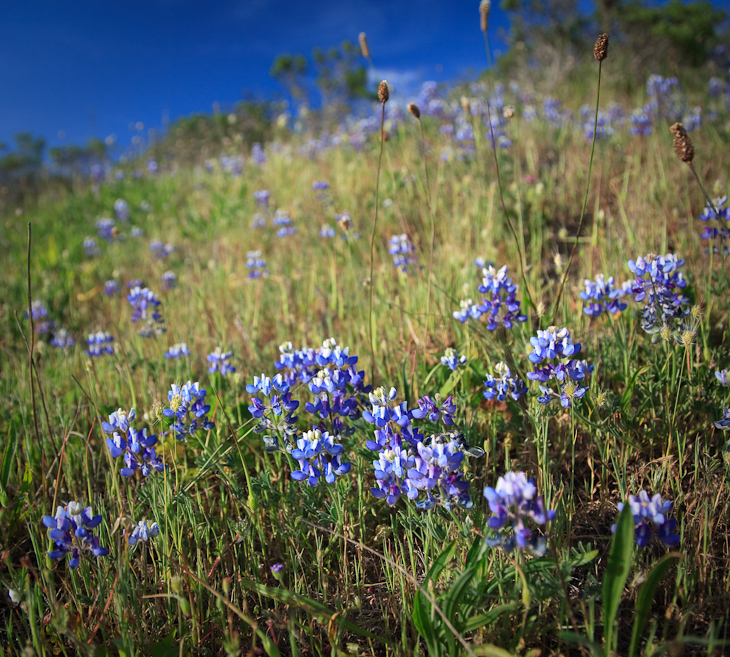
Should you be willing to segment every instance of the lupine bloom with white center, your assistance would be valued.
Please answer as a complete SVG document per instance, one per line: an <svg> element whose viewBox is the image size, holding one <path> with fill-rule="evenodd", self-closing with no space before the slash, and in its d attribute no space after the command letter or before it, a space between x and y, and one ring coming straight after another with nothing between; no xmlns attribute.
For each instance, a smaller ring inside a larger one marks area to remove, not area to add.
<svg viewBox="0 0 730 657"><path fill-rule="evenodd" d="M106 296L112 296L120 292L120 286L116 280L110 279L105 282L103 291Z"/></svg>
<svg viewBox="0 0 730 657"><path fill-rule="evenodd" d="M720 420L715 422L714 425L716 428L722 431L726 431L730 430L730 408L723 408L723 415Z"/></svg>
<svg viewBox="0 0 730 657"><path fill-rule="evenodd" d="M177 278L174 272L169 270L164 273L161 276L162 290L170 290L177 286Z"/></svg>
<svg viewBox="0 0 730 657"><path fill-rule="evenodd" d="M264 215L260 213L254 213L252 220L252 226L254 229L263 228L266 226L266 219Z"/></svg>
<svg viewBox="0 0 730 657"><path fill-rule="evenodd" d="M44 526L48 528L48 536L55 543L55 547L47 556L54 560L59 560L69 555L69 568L75 569L79 565L82 554L89 553L98 558L108 555L109 549L100 546L98 536L94 536L94 531L102 522L102 515L92 516L91 507L83 508L79 503L72 501L64 507L58 505L55 516L44 515L42 521Z"/></svg>
<svg viewBox="0 0 730 657"><path fill-rule="evenodd" d="M75 340L71 334L67 330L60 328L55 332L53 337L50 342L51 345L62 349L67 349L71 347L75 344Z"/></svg>
<svg viewBox="0 0 730 657"><path fill-rule="evenodd" d="M458 352L456 349L448 347L445 351L444 356L441 357L441 363L445 366L454 371L461 365L466 364L466 355L459 356Z"/></svg>
<svg viewBox="0 0 730 657"><path fill-rule="evenodd" d="M520 313L521 302L516 300L516 285L512 284L512 280L507 274L507 266L497 270L491 265L482 269L483 277L483 283L478 287L479 292L486 295L482 300L482 304L478 309L481 316L486 316L488 330L494 330L501 326L508 329L512 328L515 322L524 322L528 318Z"/></svg>
<svg viewBox="0 0 730 657"><path fill-rule="evenodd" d="M165 332L164 321L158 308L162 304L157 295L148 289L137 286L131 289L127 297L130 304L134 310L132 318L132 322L136 322L141 319L146 320L146 324L138 334L142 337L148 338Z"/></svg>
<svg viewBox="0 0 730 657"><path fill-rule="evenodd" d="M207 360L210 364L208 371L213 374L219 371L221 375L225 376L236 371L236 367L229 363L232 357L232 352L224 352L219 346L214 351L207 356Z"/></svg>
<svg viewBox="0 0 730 657"><path fill-rule="evenodd" d="M160 530L158 524L154 521L149 527L145 521L139 521L137 525L131 533L129 539L128 544L132 546L139 542L147 542L149 539L154 538L159 535Z"/></svg>
<svg viewBox="0 0 730 657"><path fill-rule="evenodd" d="M177 343L169 348L165 353L165 357L169 359L177 359L183 356L189 356L190 352L186 343Z"/></svg>
<svg viewBox="0 0 730 657"><path fill-rule="evenodd" d="M247 252L247 256L246 267L249 271L248 278L255 279L268 276L268 272L266 269L266 260L261 257L261 251L257 250Z"/></svg>
<svg viewBox="0 0 730 657"><path fill-rule="evenodd" d="M130 477L139 469L145 477L154 471L162 472L165 467L153 446L157 443L157 435L147 435L147 428L139 432L131 425L136 416L135 410L131 409L128 413L122 409L119 409L109 416L109 422L102 422L102 431L113 436L106 439L112 458L124 457L125 467L121 468L120 474L125 477Z"/></svg>
<svg viewBox="0 0 730 657"><path fill-rule="evenodd" d="M471 298L460 301L460 311L453 311L453 317L463 323L467 322L470 319L479 319L481 315L480 305L473 302L474 301Z"/></svg>
<svg viewBox="0 0 730 657"><path fill-rule="evenodd" d="M253 195L257 205L263 208L268 208L269 204L270 196L270 192L264 189L256 191Z"/></svg>
<svg viewBox="0 0 730 657"><path fill-rule="evenodd" d="M34 300L31 304L31 308L30 312L34 323L34 332L40 335L51 332L54 327L54 321L47 319L48 315L48 311L43 302L39 300ZM28 311L26 311L25 315L26 319L30 317Z"/></svg>
<svg viewBox="0 0 730 657"><path fill-rule="evenodd" d="M486 389L483 396L490 401L496 399L501 402L505 402L508 396L516 401L526 393L527 389L522 380L516 375L513 376L509 367L505 363L501 362L494 366L498 377L488 374L485 383Z"/></svg>
<svg viewBox="0 0 730 657"><path fill-rule="evenodd" d="M417 444L412 466L406 472L408 486L407 497L411 500L418 500L421 492L425 492L425 499L415 502L418 509L429 510L439 505L450 511L454 503L465 508L471 508L473 504L468 491L469 487L461 468L464 456L463 444L446 434L437 434Z"/></svg>
<svg viewBox="0 0 730 657"><path fill-rule="evenodd" d="M262 165L266 163L266 156L264 151L260 143L257 142L253 144L251 151L251 158L253 162L259 165Z"/></svg>
<svg viewBox="0 0 730 657"><path fill-rule="evenodd" d="M632 291L635 296L635 302L643 304L641 325L646 332L655 336L653 340L659 340L662 332L671 334L682 324L682 320L689 314L688 299L679 292L687 284L680 269L684 264L684 260L673 254L658 256L651 254L628 262L628 267L635 275Z"/></svg>
<svg viewBox="0 0 730 657"><path fill-rule="evenodd" d="M91 357L99 357L105 355L110 355L114 353L114 348L112 344L115 339L107 332L90 333L86 341L87 347L86 354Z"/></svg>
<svg viewBox="0 0 730 657"><path fill-rule="evenodd" d="M715 372L715 376L722 386L726 387L730 387L730 381L729 376L730 372L726 369L725 370L717 371Z"/></svg>
<svg viewBox="0 0 730 657"><path fill-rule="evenodd" d="M415 256L415 250L413 245L406 233L399 235L395 235L390 238L388 251L393 256L393 266L399 269L405 274L413 267L417 266L418 260Z"/></svg>
<svg viewBox="0 0 730 657"><path fill-rule="evenodd" d="M206 402L206 390L199 387L199 383L189 381L181 387L176 384L171 384L171 389L168 393L168 407L163 410L163 415L173 420L171 427L177 440L186 440L191 436L195 436L199 430L208 431L215 429L215 424L207 417L211 407Z"/></svg>
<svg viewBox="0 0 730 657"><path fill-rule="evenodd" d="M646 490L641 490L638 496L629 495L629 505L634 516L636 541L639 548L645 547L655 535L665 546L670 547L676 546L680 541L680 536L676 532L676 520L667 518L673 504L669 501L663 502L661 495L657 494L650 497ZM618 507L619 511L623 510L624 504L619 502ZM612 532L616 531L616 525L612 525Z"/></svg>
<svg viewBox="0 0 730 657"><path fill-rule="evenodd" d="M516 549L526 549L538 556L543 556L547 548L547 542L545 538L535 534L526 524L545 525L556 517L555 511L546 509L543 499L538 495L534 479L528 479L523 472L509 472L503 477L499 477L496 487L484 487L484 496L488 500L490 509L494 515L488 520L488 526L497 532L496 538L487 538L486 543L493 547L500 546L506 553ZM500 531L507 527L505 532Z"/></svg>
<svg viewBox="0 0 730 657"><path fill-rule="evenodd" d="M84 238L83 245L84 252L87 257L93 257L101 254L101 252L98 246L96 239L92 237L88 236Z"/></svg>
<svg viewBox="0 0 730 657"><path fill-rule="evenodd" d="M175 246L169 243L164 245L159 239L153 239L150 244L149 250L150 249L154 255L156 259L162 259L166 258L175 251Z"/></svg>
<svg viewBox="0 0 730 657"><path fill-rule="evenodd" d="M117 219L121 221L126 221L130 218L130 214L129 207L126 201L120 198L114 202L114 208L115 214Z"/></svg>
<svg viewBox="0 0 730 657"><path fill-rule="evenodd" d="M627 308L627 304L620 299L631 294L633 284L629 281L616 288L614 277L604 278L603 274L598 274L593 282L586 278L584 282L585 290L580 293L580 298L587 302L583 309L585 314L592 317L597 317L603 313L610 313L614 315Z"/></svg>
<svg viewBox="0 0 730 657"><path fill-rule="evenodd" d="M341 459L343 448L341 444L335 442L333 437L315 427L301 436L296 442L296 446L292 448L291 456L299 462L300 469L291 473L292 478L297 481L302 481L306 480L309 486L316 486L321 476L329 484L335 483L336 477L348 473L351 467L351 463L343 463Z"/></svg>
<svg viewBox="0 0 730 657"><path fill-rule="evenodd" d="M140 237L144 236L144 230L141 228L136 226L131 228L130 232L130 236L134 238L136 237Z"/></svg>
<svg viewBox="0 0 730 657"><path fill-rule="evenodd" d="M324 239L333 238L336 236L336 232L334 228L326 224L323 224L321 229L319 232L319 237Z"/></svg>
<svg viewBox="0 0 730 657"><path fill-rule="evenodd" d="M537 336L529 339L535 350L528 356L531 363L535 365L534 371L527 374L528 379L538 382L542 395L537 398L541 404L546 405L556 398L560 399L561 405L566 408L584 396L589 387L583 383L586 377L595 368L584 361L580 361L573 357L581 351L581 344L574 344L567 328L550 327L546 330L537 330ZM554 390L549 384L552 379L558 383L558 391ZM550 362L540 367L544 360L559 361L557 365Z"/></svg>
<svg viewBox="0 0 730 657"><path fill-rule="evenodd" d="M727 204L728 200L727 195L713 199L713 206L707 204L700 217L703 222L711 222L703 228L702 239L710 240L716 243L711 246L714 253L720 252L724 255L730 255L730 205Z"/></svg>
<svg viewBox="0 0 730 657"><path fill-rule="evenodd" d="M99 218L96 223L98 235L101 238L107 241L113 240L116 235L116 231L115 220L110 218Z"/></svg>

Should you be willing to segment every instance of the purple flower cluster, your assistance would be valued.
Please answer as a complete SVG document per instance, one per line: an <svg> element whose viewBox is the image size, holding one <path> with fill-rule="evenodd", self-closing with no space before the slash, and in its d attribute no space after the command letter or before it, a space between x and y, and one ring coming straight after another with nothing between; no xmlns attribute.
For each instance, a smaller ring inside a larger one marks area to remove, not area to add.
<svg viewBox="0 0 730 657"><path fill-rule="evenodd" d="M550 327L546 330L537 330L537 337L529 338L534 350L528 357L534 365L534 371L527 374L528 379L539 382L539 387L542 395L537 398L541 404L547 405L555 398L560 399L561 405L566 408L573 402L582 398L588 389L583 383L586 377L595 367L572 357L581 351L581 344L574 344L567 328ZM558 384L559 391L554 390L548 383L554 379ZM562 361L557 364L549 363L540 367L545 360L552 361Z"/></svg>
<svg viewBox="0 0 730 657"><path fill-rule="evenodd" d="M128 542L131 547L138 542L147 542L149 539L154 538L159 535L160 530L158 524L154 521L149 527L146 522L147 521L141 520L135 527L131 533Z"/></svg>
<svg viewBox="0 0 730 657"><path fill-rule="evenodd" d="M662 338L669 339L683 318L689 314L688 299L677 291L685 287L686 283L680 270L685 261L674 255L655 256L651 254L628 262L628 267L635 275L632 291L637 302L643 303L641 326L648 334L659 334L656 339Z"/></svg>
<svg viewBox="0 0 730 657"><path fill-rule="evenodd" d="M712 247L714 252L720 252L724 255L730 255L730 216L730 205L727 205L728 199L727 195L714 199L713 203L714 207L707 205L700 217L703 222L711 221L712 223L704 227L701 238L714 241L720 243L721 249L714 245Z"/></svg>
<svg viewBox="0 0 730 657"><path fill-rule="evenodd" d="M408 272L410 268L417 266L419 260L414 256L415 251L414 247L407 234L395 235L390 238L388 250L393 258L393 266L399 269L404 273Z"/></svg>
<svg viewBox="0 0 730 657"><path fill-rule="evenodd" d="M89 552L96 558L107 556L110 550L100 546L98 536L94 536L93 531L101 525L102 515L92 516L91 507L84 508L78 503L73 501L68 503L66 507L58 506L55 516L44 515L42 521L44 526L48 528L48 535L55 545L55 549L48 553L48 557L54 560L60 560L68 554L69 558L68 566L74 570L79 565L82 552Z"/></svg>
<svg viewBox="0 0 730 657"><path fill-rule="evenodd" d="M602 274L598 274L593 282L586 278L584 282L585 290L580 293L580 298L587 302L583 310L585 314L591 317L597 317L604 313L616 314L626 309L627 304L620 300L625 296L630 294L632 289L632 282L627 282L616 288L614 277L610 277L606 280Z"/></svg>
<svg viewBox="0 0 730 657"><path fill-rule="evenodd" d="M120 474L125 477L130 477L139 469L145 477L154 471L162 472L165 467L153 446L157 443L157 435L147 435L147 429L138 432L131 424L136 416L135 409L131 409L128 413L122 409L119 409L109 416L109 422L102 422L102 430L107 434L111 434L112 438L106 439L112 457L117 458L123 455L126 466L120 469Z"/></svg>
<svg viewBox="0 0 730 657"><path fill-rule="evenodd" d="M90 333L86 341L87 347L86 354L91 357L99 357L105 355L110 355L114 353L114 348L112 345L114 338L107 332Z"/></svg>
<svg viewBox="0 0 730 657"><path fill-rule="evenodd" d="M507 267L505 266L498 270L491 265L482 269L483 277L482 285L478 286L478 291L485 295L480 305L474 303L469 299L461 302L461 310L453 313L454 318L464 323L470 319L485 318L487 330L493 331L502 326L507 329L511 329L515 322L523 322L527 319L526 315L520 314L520 308L521 302L516 300L516 287L507 273Z"/></svg>
<svg viewBox="0 0 730 657"><path fill-rule="evenodd" d="M162 411L164 416L172 419L171 427L177 440L186 440L190 437L196 435L199 430L208 431L215 429L215 424L207 417L210 410L210 405L206 404L206 390L199 387L199 383L189 381L181 387L175 384L171 384L171 389L168 393L169 406Z"/></svg>
<svg viewBox="0 0 730 657"><path fill-rule="evenodd" d="M110 218L99 218L96 223L98 237L107 241L112 241L116 235L115 220Z"/></svg>
<svg viewBox="0 0 730 657"><path fill-rule="evenodd" d="M545 525L554 519L556 514L554 510L546 510L543 499L538 494L534 479L528 479L523 472L508 472L505 476L499 478L496 487L484 487L484 495L493 514L487 525L498 533L496 537L486 539L487 544L493 547L500 546L506 553L516 549L527 549L536 556L543 556L547 549L546 538L534 534L526 525L527 521L539 525ZM505 526L509 526L506 532L499 533Z"/></svg>
<svg viewBox="0 0 730 657"><path fill-rule="evenodd" d="M127 203L124 199L118 198L114 203L114 211L117 219L121 221L125 221L129 220L130 216L130 212L129 207Z"/></svg>
<svg viewBox="0 0 730 657"><path fill-rule="evenodd" d="M71 347L75 344L75 340L71 334L65 329L61 328L55 331L54 335L50 342L51 345L62 349L67 349Z"/></svg>
<svg viewBox="0 0 730 657"><path fill-rule="evenodd" d="M263 439L266 451L273 452L283 449L279 443L279 435L284 437L284 450L291 453L293 437L296 433L296 424L298 417L293 412L299 407L300 402L292 399L292 395L289 389L289 384L282 375L278 374L272 379L263 374L259 376L254 376L253 383L246 386L247 392L252 395L260 394L264 397L271 397L267 403L257 396L252 397L251 402L248 409L252 416L259 421L254 431L259 434L264 434Z"/></svg>
<svg viewBox="0 0 730 657"><path fill-rule="evenodd" d="M207 356L207 360L210 364L208 371L212 374L219 372L223 376L225 376L236 371L236 367L229 363L232 357L232 352L225 352L218 346L214 351Z"/></svg>
<svg viewBox="0 0 730 657"><path fill-rule="evenodd" d="M650 498L648 493L642 489L638 496L630 495L628 502L634 517L636 542L639 548L644 548L655 536L668 547L676 546L680 540L680 536L676 532L676 520L667 517L673 505L671 501L663 502L661 495L655 494ZM623 510L624 504L619 502L618 507L619 511ZM613 525L611 530L615 532L617 526Z"/></svg>
<svg viewBox="0 0 730 657"><path fill-rule="evenodd" d="M153 239L150 244L149 249L154 255L155 259L166 259L169 255L175 251L174 245L170 244L163 244L161 240L157 239Z"/></svg>
<svg viewBox="0 0 730 657"><path fill-rule="evenodd" d="M720 420L715 422L714 425L717 429L722 431L726 431L730 430L730 408L723 408L723 415Z"/></svg>
<svg viewBox="0 0 730 657"><path fill-rule="evenodd" d="M116 280L110 279L105 282L104 287L103 293L108 296L112 296L120 292L120 287Z"/></svg>
<svg viewBox="0 0 730 657"><path fill-rule="evenodd" d="M291 477L297 481L306 481L310 487L315 487L322 476L328 484L334 483L337 477L345 474L350 471L351 464L342 462L341 458L343 450L343 446L335 441L334 437L327 432L322 432L319 428L315 427L303 434L297 440L291 451L291 456L299 462L299 469L292 472Z"/></svg>
<svg viewBox="0 0 730 657"><path fill-rule="evenodd" d="M526 393L527 389L522 380L516 375L512 375L510 368L505 363L501 362L494 366L498 377L496 377L491 374L487 374L487 379L484 383L486 389L483 394L486 399L490 401L496 399L501 402L505 402L509 396L516 401Z"/></svg>
<svg viewBox="0 0 730 657"><path fill-rule="evenodd" d="M459 356L458 352L456 349L448 347L445 351L444 356L441 357L441 363L445 366L454 371L461 365L466 364L466 356L464 355Z"/></svg>
<svg viewBox="0 0 730 657"><path fill-rule="evenodd" d="M166 330L162 316L158 309L161 303L157 295L148 289L135 286L128 295L127 298L134 311L132 318L132 322L136 322L141 319L146 320L146 324L139 333L140 336L146 338L164 333Z"/></svg>
<svg viewBox="0 0 730 657"><path fill-rule="evenodd" d="M246 268L250 270L248 274L248 278L255 279L268 276L268 272L266 269L266 260L261 257L261 253L260 249L255 251L248 251L247 254Z"/></svg>
<svg viewBox="0 0 730 657"><path fill-rule="evenodd" d="M188 347L186 343L177 343L169 348L165 353L165 357L169 359L177 359L183 356L189 356L190 352Z"/></svg>
<svg viewBox="0 0 730 657"><path fill-rule="evenodd" d="M54 321L48 318L48 311L43 302L39 300L34 300L31 304L30 315L27 310L24 317L29 318L31 313L34 324L34 329L35 333L41 335L52 332L54 328Z"/></svg>

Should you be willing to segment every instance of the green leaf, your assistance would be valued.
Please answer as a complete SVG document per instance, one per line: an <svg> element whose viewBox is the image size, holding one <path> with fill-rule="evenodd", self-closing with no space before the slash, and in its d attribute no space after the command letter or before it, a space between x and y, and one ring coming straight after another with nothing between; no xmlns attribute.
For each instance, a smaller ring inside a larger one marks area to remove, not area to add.
<svg viewBox="0 0 730 657"><path fill-rule="evenodd" d="M500 605L482 614L469 618L462 628L463 633L467 633L478 629L482 627L492 625L504 613L516 610L519 606L517 602L508 604Z"/></svg>
<svg viewBox="0 0 730 657"><path fill-rule="evenodd" d="M571 631L562 631L558 633L558 638L567 643L578 645L583 645L589 648L592 654L596 657L605 657L602 647L598 644L592 641L585 636Z"/></svg>
<svg viewBox="0 0 730 657"><path fill-rule="evenodd" d="M630 506L626 504L619 516L616 531L612 543L606 571L604 575L603 588L603 616L605 644L605 653L610 654L612 650L615 620L619 605L632 563L634 540L634 519Z"/></svg>
<svg viewBox="0 0 730 657"><path fill-rule="evenodd" d="M168 636L154 644L150 648L150 655L153 657L177 657L179 650L174 644L174 630Z"/></svg>
<svg viewBox="0 0 730 657"><path fill-rule="evenodd" d="M483 644L478 646L474 646L472 650L475 655L486 657L512 657L512 654L505 650L491 644Z"/></svg>
<svg viewBox="0 0 730 657"><path fill-rule="evenodd" d="M9 428L8 435L8 441L3 456L2 466L0 466L0 490L4 493L6 492L10 474L11 465L14 460L17 448L17 435L16 437ZM7 504L7 502L3 502L3 506Z"/></svg>
<svg viewBox="0 0 730 657"><path fill-rule="evenodd" d="M629 651L629 657L633 657L637 653L642 635L651 612L651 606L658 586L667 574L673 563L677 561L680 555L677 553L670 553L661 558L654 566L649 573L639 592L636 604L636 613L632 633Z"/></svg>
<svg viewBox="0 0 730 657"><path fill-rule="evenodd" d="M636 371L631 378L630 381L621 397L620 404L620 408L625 411L627 408L633 394L638 376L642 375L651 369L651 366L644 366Z"/></svg>

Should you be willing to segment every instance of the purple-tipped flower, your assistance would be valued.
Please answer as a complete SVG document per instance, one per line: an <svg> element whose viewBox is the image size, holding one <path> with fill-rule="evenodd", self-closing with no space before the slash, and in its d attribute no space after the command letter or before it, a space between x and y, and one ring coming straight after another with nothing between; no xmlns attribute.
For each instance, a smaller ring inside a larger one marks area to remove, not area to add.
<svg viewBox="0 0 730 657"><path fill-rule="evenodd" d="M98 246L96 239L92 237L88 236L84 238L83 245L84 252L87 257L93 257L101 254L101 252Z"/></svg>
<svg viewBox="0 0 730 657"><path fill-rule="evenodd" d="M730 408L723 408L723 414L722 418L714 423L714 426L718 429L722 431L726 431L730 430Z"/></svg>
<svg viewBox="0 0 730 657"><path fill-rule="evenodd" d="M75 344L75 340L71 334L67 330L60 328L54 333L54 337L51 339L50 344L55 347L63 349L67 349L71 347Z"/></svg>
<svg viewBox="0 0 730 657"><path fill-rule="evenodd" d="M676 546L680 540L680 536L676 532L676 520L667 518L673 504L669 501L663 502L661 495L656 494L651 497L643 489L638 496L629 495L629 505L634 517L636 542L639 548L645 547L655 536L668 547ZM619 511L623 510L624 504L619 502L618 507ZM612 525L612 532L616 531L616 525Z"/></svg>
<svg viewBox="0 0 730 657"><path fill-rule="evenodd" d="M648 333L656 336L656 341L661 337L669 338L689 313L689 300L678 292L687 285L680 270L685 261L670 253L660 257L651 254L628 262L628 267L636 276L631 292L635 295L635 301L643 304L642 313L642 328Z"/></svg>
<svg viewBox="0 0 730 657"><path fill-rule="evenodd" d="M329 484L336 482L336 477L348 473L351 467L351 463L342 463L341 458L343 448L341 444L335 442L333 437L327 432L323 433L316 427L300 436L291 452L293 458L299 462L300 469L291 473L292 478L297 481L302 481L306 480L309 486L316 486L320 477L324 477L325 481Z"/></svg>
<svg viewBox="0 0 730 657"><path fill-rule="evenodd" d="M120 474L125 477L130 477L139 469L145 477L154 471L162 472L165 467L153 446L157 443L157 435L147 435L147 429L138 432L132 425L136 415L133 408L128 413L121 408L110 415L107 422L102 422L102 431L113 436L106 439L112 458L124 457L125 466L121 468Z"/></svg>
<svg viewBox="0 0 730 657"><path fill-rule="evenodd" d="M232 352L223 352L220 347L217 347L214 352L213 352L207 356L207 360L210 364L208 371L213 374L219 371L221 375L225 376L236 371L236 368L228 362L232 357Z"/></svg>
<svg viewBox="0 0 730 657"><path fill-rule="evenodd" d="M110 218L99 218L96 223L98 235L101 239L108 241L113 240L116 234L115 220Z"/></svg>
<svg viewBox="0 0 730 657"><path fill-rule="evenodd" d="M246 267L249 271L248 278L255 279L268 276L268 272L266 269L266 260L261 257L261 251L257 250L247 252L247 256Z"/></svg>
<svg viewBox="0 0 730 657"><path fill-rule="evenodd" d="M453 313L454 317L463 323L471 319L485 318L488 331L493 331L500 327L511 329L516 322L524 322L528 318L520 312L521 302L516 300L516 287L507 273L506 265L497 270L490 264L482 269L483 277L482 285L478 286L478 291L484 295L481 304L476 304L470 299L460 302L461 310Z"/></svg>
<svg viewBox="0 0 730 657"><path fill-rule="evenodd" d="M171 384L171 389L168 393L168 407L163 410L163 416L173 419L172 428L175 438L179 440L186 440L191 436L195 436L199 430L209 431L215 428L215 424L207 417L211 407L206 402L206 390L199 387L199 383L189 381L181 387L175 384Z"/></svg>
<svg viewBox="0 0 730 657"><path fill-rule="evenodd" d="M256 191L253 195L257 205L263 208L268 208L269 204L270 196L270 192L264 189Z"/></svg>
<svg viewBox="0 0 730 657"><path fill-rule="evenodd" d="M52 332L54 328L54 321L47 319L48 315L48 311L42 301L36 300L31 303L31 312L34 325L34 332L40 335ZM28 318L30 316L27 310L24 317Z"/></svg>
<svg viewBox="0 0 730 657"><path fill-rule="evenodd" d="M169 270L164 273L161 276L162 289L167 291L173 289L177 284L177 278L174 272Z"/></svg>
<svg viewBox="0 0 730 657"><path fill-rule="evenodd" d="M116 280L110 279L105 282L104 287L103 293L108 296L112 296L120 292L120 286Z"/></svg>
<svg viewBox="0 0 730 657"><path fill-rule="evenodd" d="M175 251L175 246L169 243L164 245L159 239L153 239L150 244L149 249L154 255L156 259L163 259L168 257L171 253Z"/></svg>
<svg viewBox="0 0 730 657"><path fill-rule="evenodd" d="M526 393L527 389L521 379L517 376L512 374L509 367L505 363L501 362L495 365L495 370L498 376L487 374L487 380L484 382L486 389L483 396L490 401L496 399L501 402L505 402L508 396L516 401Z"/></svg>
<svg viewBox="0 0 730 657"><path fill-rule="evenodd" d="M704 227L701 237L717 243L712 245L713 252L720 252L724 255L730 255L730 205L727 204L728 200L727 194L714 199L712 207L708 203L700 216L701 221L711 222Z"/></svg>
<svg viewBox="0 0 730 657"><path fill-rule="evenodd" d="M597 317L605 312L614 315L627 308L627 304L621 300L625 295L630 295L633 285L630 281L616 288L614 278L610 277L606 280L602 274L598 274L594 281L585 278L585 291L580 293L580 298L587 302L583 309L584 313L591 317Z"/></svg>
<svg viewBox="0 0 730 657"><path fill-rule="evenodd" d="M157 295L148 289L149 288L133 287L127 297L127 298L134 311L132 318L132 322L136 322L141 319L146 320L146 326L140 331L139 335L146 338L165 332L164 321L161 314L158 309L161 303Z"/></svg>
<svg viewBox="0 0 730 657"><path fill-rule="evenodd" d="M461 365L466 364L466 355L459 356L458 351L453 348L447 348L444 354L441 358L441 363L445 366L454 371Z"/></svg>
<svg viewBox="0 0 730 657"><path fill-rule="evenodd" d="M730 373L726 368L725 370L717 371L715 372L715 376L722 386L726 387L730 387L730 379L728 378Z"/></svg>
<svg viewBox="0 0 730 657"><path fill-rule="evenodd" d="M410 268L417 266L418 260L415 256L415 250L413 245L406 233L399 235L395 235L390 238L388 251L393 256L393 266L401 270L402 272L407 273Z"/></svg>
<svg viewBox="0 0 730 657"><path fill-rule="evenodd" d="M169 348L165 353L165 357L169 359L177 359L183 356L189 356L190 352L186 343L177 343Z"/></svg>
<svg viewBox="0 0 730 657"><path fill-rule="evenodd" d="M149 539L154 538L159 535L160 530L158 524L154 521L149 527L145 521L139 521L139 522L130 535L128 543L131 547L138 542L147 542Z"/></svg>
<svg viewBox="0 0 730 657"><path fill-rule="evenodd" d="M112 345L114 338L107 332L100 332L89 334L88 339L85 341L88 347L85 353L91 357L99 357L105 355L110 355L114 353L114 348Z"/></svg>
<svg viewBox="0 0 730 657"><path fill-rule="evenodd" d="M334 228L326 224L323 224L321 229L319 232L319 237L325 239L333 238L336 236L336 232Z"/></svg>
<svg viewBox="0 0 730 657"><path fill-rule="evenodd" d="M130 214L129 207L126 201L120 198L114 202L114 208L115 214L117 219L121 221L126 221L130 218Z"/></svg>
<svg viewBox="0 0 730 657"><path fill-rule="evenodd" d="M488 526L497 532L497 537L486 541L492 547L499 546L507 552L517 549L527 549L537 556L543 556L547 548L546 538L534 534L526 525L528 521L537 525L545 525L556 517L555 511L546 509L543 499L538 495L534 479L528 479L523 472L509 472L503 477L499 477L496 488L484 487L484 496L488 500L490 509L494 515L488 520ZM499 531L507 527L505 533Z"/></svg>
<svg viewBox="0 0 730 657"><path fill-rule="evenodd" d="M42 522L48 529L48 537L54 541L55 547L48 555L52 560L59 560L69 555L69 568L75 569L79 565L82 554L88 552L98 558L108 555L108 549L100 546L98 537L94 535L94 531L102 522L102 515L92 516L91 507L84 508L78 503L74 501L68 503L66 507L58 506L55 516L43 516Z"/></svg>

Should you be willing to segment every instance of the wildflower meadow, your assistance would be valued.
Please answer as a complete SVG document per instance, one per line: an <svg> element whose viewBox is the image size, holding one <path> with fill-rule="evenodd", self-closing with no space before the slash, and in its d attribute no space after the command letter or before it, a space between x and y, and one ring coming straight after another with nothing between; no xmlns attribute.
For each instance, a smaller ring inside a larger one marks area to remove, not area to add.
<svg viewBox="0 0 730 657"><path fill-rule="evenodd" d="M364 116L346 115L329 127L280 125L272 139L251 144L238 139L235 114L221 123L227 137L192 161L177 158L171 141L50 190L20 210L6 208L0 233L3 255L0 349L0 655L472 655L730 655L728 544L730 513L730 204L730 78L727 71L702 83L655 75L627 87L612 67L613 41L598 33L595 48L583 51L582 77L546 96L490 69L474 83L427 84L413 97L401 98L382 81ZM372 72L382 63L360 35L361 55ZM489 4L481 4L487 68Z"/></svg>

